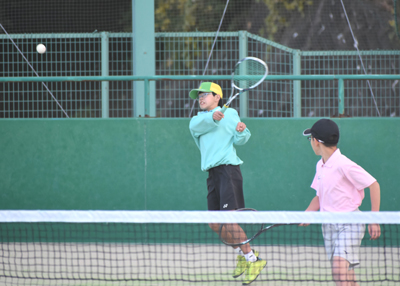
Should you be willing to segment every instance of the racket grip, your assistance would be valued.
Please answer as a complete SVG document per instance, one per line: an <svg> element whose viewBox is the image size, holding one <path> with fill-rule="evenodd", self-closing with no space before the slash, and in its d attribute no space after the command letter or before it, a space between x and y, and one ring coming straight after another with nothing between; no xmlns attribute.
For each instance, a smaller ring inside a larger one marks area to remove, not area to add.
<svg viewBox="0 0 400 286"><path fill-rule="evenodd" d="M227 105L224 105L220 111L223 113L225 112L228 107Z"/></svg>

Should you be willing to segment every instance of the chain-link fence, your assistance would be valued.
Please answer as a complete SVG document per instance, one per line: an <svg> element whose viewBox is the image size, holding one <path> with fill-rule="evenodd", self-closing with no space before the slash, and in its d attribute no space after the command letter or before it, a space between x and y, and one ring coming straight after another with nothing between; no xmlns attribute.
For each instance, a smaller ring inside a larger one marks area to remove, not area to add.
<svg viewBox="0 0 400 286"><path fill-rule="evenodd" d="M368 74L400 74L400 51L361 51L361 57L354 51L326 51L304 52L289 48L244 31L237 32L221 32L218 36L215 47L207 67L206 66L216 33L156 33L156 75L172 77L182 75L206 76L229 75L236 62L244 56L254 56L262 59L269 65L270 75L331 75L364 74L364 68ZM40 77L128 76L132 75L132 33L93 33L89 34L24 34L10 35ZM339 93L337 80L269 80L253 91L249 92L246 98L234 101L231 107L236 108L245 117L324 117L338 116ZM3 79L0 83L0 118L60 118L65 116L44 86L40 83L24 82L24 77L36 76L19 52L5 35L0 35L0 72ZM46 83L50 91L71 117L98 118L105 112L111 117L132 117L135 100L133 84L131 80L110 81L108 87L104 87L100 81L74 80L65 79L61 82L50 82ZM346 80L344 84L344 116L399 116L400 111L398 80ZM188 92L199 85L201 80L194 78L190 80L157 80L155 87L155 108L157 117L188 117L193 107L192 115L198 112L198 105L188 97ZM226 99L230 93L230 80L217 81L222 87ZM38 43L45 43L49 52L39 55L35 49ZM5 78L21 78L20 82L6 82ZM108 107L104 112L104 95L106 91ZM104 53L110 61L104 63Z"/></svg>

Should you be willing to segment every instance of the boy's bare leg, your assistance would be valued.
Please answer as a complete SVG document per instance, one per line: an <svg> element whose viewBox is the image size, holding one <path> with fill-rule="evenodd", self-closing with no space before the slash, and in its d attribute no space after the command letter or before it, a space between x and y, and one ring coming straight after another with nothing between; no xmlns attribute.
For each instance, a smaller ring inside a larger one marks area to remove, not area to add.
<svg viewBox="0 0 400 286"><path fill-rule="evenodd" d="M222 230L221 231L221 235L224 240L230 243L238 243L238 242L247 240L247 238L246 234L240 226L240 225L233 223L235 224L225 224ZM244 245L239 246L244 254L250 253L251 249L250 244L248 243ZM212 230L218 234L219 234L219 232L220 224L212 223L208 224ZM233 247L236 248L238 247Z"/></svg>
<svg viewBox="0 0 400 286"><path fill-rule="evenodd" d="M333 278L336 284L336 286L359 286L359 285L356 281L355 272L354 274L354 269L350 270L349 269L349 262L345 259L341 257L337 256L333 256L332 267L332 272Z"/></svg>

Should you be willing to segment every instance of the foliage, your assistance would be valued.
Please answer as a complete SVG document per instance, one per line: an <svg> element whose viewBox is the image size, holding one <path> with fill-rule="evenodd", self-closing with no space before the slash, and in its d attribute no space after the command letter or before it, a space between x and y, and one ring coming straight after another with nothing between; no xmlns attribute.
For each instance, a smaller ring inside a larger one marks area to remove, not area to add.
<svg viewBox="0 0 400 286"><path fill-rule="evenodd" d="M160 32L167 31L182 31L186 32L191 31L216 31L222 17L222 11L224 11L227 0L155 0L155 30ZM229 14L233 12L228 10L223 25L224 26L223 31L237 31L239 25L237 19L240 18L247 17L246 9L242 9L240 17L236 17L236 22ZM253 2L253 0L235 0L235 5L239 5L245 7L249 7L248 2Z"/></svg>
<svg viewBox="0 0 400 286"><path fill-rule="evenodd" d="M155 30L160 32L165 31L216 31L222 16L221 11L224 11L227 1L225 0L191 0L156 0L155 5ZM257 20L252 17L252 8L261 3L267 8L265 20L265 25L256 33L262 36L266 36L271 39L274 35L288 24L288 12L293 13L293 12L302 13L307 5L312 5L312 0L236 0L234 6L240 8L240 14L233 9L229 9L232 3L229 4L222 25L222 31L233 31L244 30L251 25L251 23Z"/></svg>
<svg viewBox="0 0 400 286"><path fill-rule="evenodd" d="M305 6L314 4L312 0L257 0L258 2L261 1L267 6L269 11L268 15L265 20L265 28L260 29L260 34L264 36L267 35L270 40L274 40L274 35L283 28L288 26L289 20L287 19L288 15L298 12L302 16L304 16L303 11L304 13ZM286 13L290 11L290 14Z"/></svg>

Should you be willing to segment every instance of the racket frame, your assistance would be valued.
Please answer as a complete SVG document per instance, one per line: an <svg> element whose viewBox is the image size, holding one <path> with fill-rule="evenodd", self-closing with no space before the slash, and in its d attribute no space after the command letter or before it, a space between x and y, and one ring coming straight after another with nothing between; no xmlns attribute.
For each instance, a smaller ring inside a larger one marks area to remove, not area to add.
<svg viewBox="0 0 400 286"><path fill-rule="evenodd" d="M224 105L221 110L222 113L226 112L225 111L229 106L232 101L239 95L252 89L253 89L262 83L268 75L269 70L267 65L265 62L258 58L254 57L245 57L236 63L236 64L231 75L231 94L228 100ZM247 88L242 88L238 86L234 83L235 72L238 66L242 63L249 60L251 60L256 61L261 64L265 68L265 72L261 79L257 82L251 86ZM235 90L239 90L240 91L235 94Z"/></svg>
<svg viewBox="0 0 400 286"><path fill-rule="evenodd" d="M260 228L252 237L248 238L244 241L239 242L235 243L230 243L223 239L222 234L222 230L225 224L220 223L219 232L218 234L220 239L223 244L230 246L239 246L244 245L252 241L257 237L264 232L276 227L287 225L299 225L298 223L278 224L273 224L266 226L264 225L266 224L261 224ZM240 209L235 210L237 211L257 211L257 210L250 208L244 208Z"/></svg>

